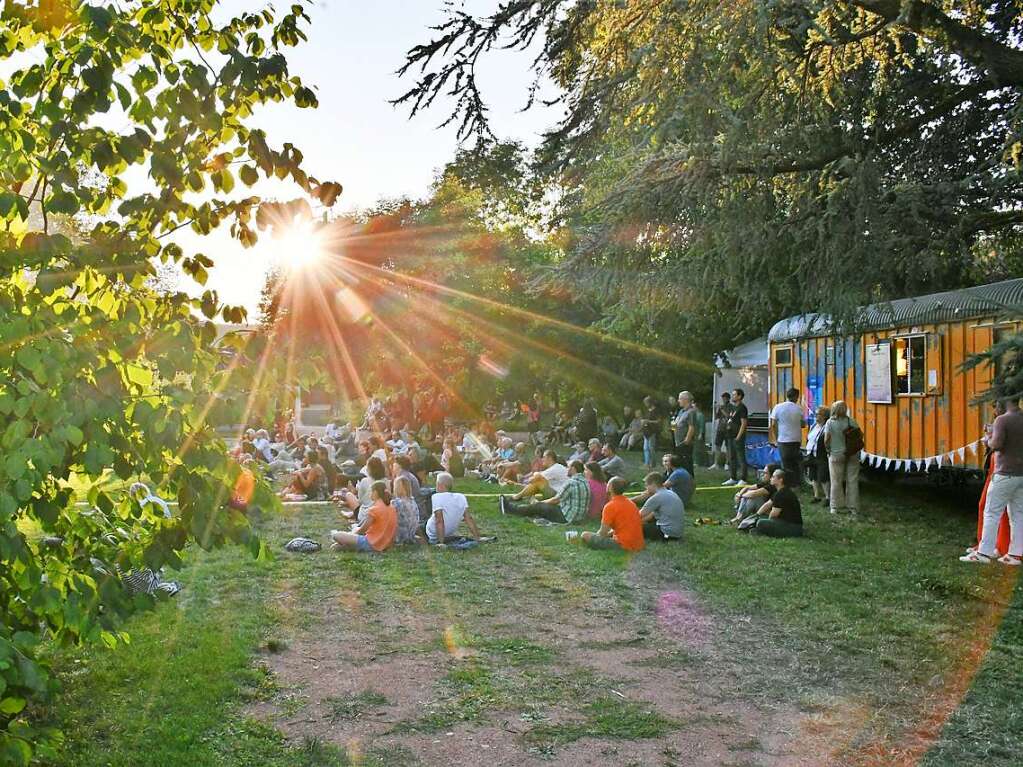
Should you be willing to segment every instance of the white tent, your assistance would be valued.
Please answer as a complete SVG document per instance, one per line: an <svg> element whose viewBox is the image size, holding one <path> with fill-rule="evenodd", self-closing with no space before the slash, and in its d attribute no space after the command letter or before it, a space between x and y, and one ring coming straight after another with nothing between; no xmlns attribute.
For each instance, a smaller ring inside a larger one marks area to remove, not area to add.
<svg viewBox="0 0 1023 767"><path fill-rule="evenodd" d="M768 406L769 366L769 346L766 336L740 345L732 349L718 354L715 361L717 370L714 376L713 395L710 411L710 418L720 401L720 393L738 388L744 389L745 401L751 417L757 414L766 414ZM709 430L708 436L713 444L715 423Z"/></svg>

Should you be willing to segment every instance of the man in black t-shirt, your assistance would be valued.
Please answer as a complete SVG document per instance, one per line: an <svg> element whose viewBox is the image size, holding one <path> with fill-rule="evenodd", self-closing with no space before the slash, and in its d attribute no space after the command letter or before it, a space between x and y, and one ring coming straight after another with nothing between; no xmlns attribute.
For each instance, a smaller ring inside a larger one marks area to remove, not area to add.
<svg viewBox="0 0 1023 767"><path fill-rule="evenodd" d="M730 479L721 484L728 485L734 485L739 483L740 479L744 485L747 481L748 469L746 457L746 437L749 416L748 409L744 403L744 390L737 388L732 393L731 402L733 409L727 423L726 448L727 446Z"/></svg>
<svg viewBox="0 0 1023 767"><path fill-rule="evenodd" d="M793 490L786 486L786 472L779 468L774 473L771 481L776 490L770 500L765 503L757 513L758 519L755 527L751 532L771 537L799 537L803 535L803 527L800 502Z"/></svg>

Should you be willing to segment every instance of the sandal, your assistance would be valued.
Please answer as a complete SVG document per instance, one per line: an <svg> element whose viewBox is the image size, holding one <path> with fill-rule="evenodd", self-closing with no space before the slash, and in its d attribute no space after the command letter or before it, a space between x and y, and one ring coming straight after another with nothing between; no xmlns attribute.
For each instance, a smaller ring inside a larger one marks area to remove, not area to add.
<svg viewBox="0 0 1023 767"><path fill-rule="evenodd" d="M1023 559L1022 557L1010 554L1006 554L998 559L998 562L1005 565L1012 566L1019 566L1023 565Z"/></svg>
<svg viewBox="0 0 1023 767"><path fill-rule="evenodd" d="M990 564L993 560L993 558L983 554L978 551L974 550L959 558L960 562L983 564Z"/></svg>

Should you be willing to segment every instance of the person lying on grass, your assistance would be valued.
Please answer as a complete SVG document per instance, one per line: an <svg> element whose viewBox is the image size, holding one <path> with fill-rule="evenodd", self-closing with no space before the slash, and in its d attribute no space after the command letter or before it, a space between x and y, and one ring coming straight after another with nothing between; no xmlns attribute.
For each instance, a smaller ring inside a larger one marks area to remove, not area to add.
<svg viewBox="0 0 1023 767"><path fill-rule="evenodd" d="M563 464L559 463L557 454L552 450L547 449L542 453L542 469L529 475L525 479L525 487L510 498L515 502L523 498L550 493L559 493L569 480L567 467Z"/></svg>
<svg viewBox="0 0 1023 767"><path fill-rule="evenodd" d="M378 481L373 483L371 490L373 502L366 514L364 522L350 532L337 530L331 531L331 537L334 542L332 548L339 550L353 550L361 552L383 552L394 543L398 527L397 513L391 503L391 497L385 481Z"/></svg>
<svg viewBox="0 0 1023 767"><path fill-rule="evenodd" d="M664 477L655 471L646 475L644 482L646 491L643 496L645 500L640 510L643 535L646 540L681 540L683 533L685 508L680 496L663 485Z"/></svg>
<svg viewBox="0 0 1023 767"><path fill-rule="evenodd" d="M569 480L560 491L548 499L535 503L528 504L516 502L503 495L499 497L499 507L502 514L533 517L541 517L556 523L573 523L584 518L588 513L590 501L590 487L584 475L585 468L580 460L571 461L568 468Z"/></svg>
<svg viewBox="0 0 1023 767"><path fill-rule="evenodd" d="M593 549L625 551L641 551L645 546L640 512L635 503L623 495L628 482L622 477L613 477L608 481L607 490L610 499L603 509L600 528L598 533L570 531L566 531L566 540L571 543L580 543Z"/></svg>
<svg viewBox="0 0 1023 767"><path fill-rule="evenodd" d="M775 488L772 482L773 473L780 468L778 464L770 463L764 467L761 478L756 484L744 486L733 497L735 515L727 524L737 524L744 519L753 515L759 510L764 503L772 498L775 492Z"/></svg>
<svg viewBox="0 0 1023 767"><path fill-rule="evenodd" d="M787 485L787 479L785 471L779 468L774 471L770 480L776 491L771 497L758 511L756 524L749 532L771 537L799 537L803 535L803 526L800 503L795 493Z"/></svg>
<svg viewBox="0 0 1023 767"><path fill-rule="evenodd" d="M431 498L433 513L427 522L425 528L428 541L432 544L445 543L459 539L458 530L463 520L467 526L473 539L480 541L480 535L477 525L468 508L468 503L465 495L453 492L454 479L450 473L442 472L436 478L436 492Z"/></svg>

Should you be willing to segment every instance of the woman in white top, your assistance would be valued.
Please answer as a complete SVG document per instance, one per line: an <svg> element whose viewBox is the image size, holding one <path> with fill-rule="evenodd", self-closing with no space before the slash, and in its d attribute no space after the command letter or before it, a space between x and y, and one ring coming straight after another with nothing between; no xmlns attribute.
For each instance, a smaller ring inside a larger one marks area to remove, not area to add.
<svg viewBox="0 0 1023 767"><path fill-rule="evenodd" d="M858 509L859 492L858 485L860 458L858 451L847 456L846 443L846 431L851 427L859 428L855 421L849 416L847 404L839 399L831 407L831 415L825 426L825 444L829 455L830 489L830 510L833 514L843 510L854 514Z"/></svg>
<svg viewBox="0 0 1023 767"><path fill-rule="evenodd" d="M827 407L819 407L816 412L816 419L808 434L806 443L807 467L812 483L814 497L811 502L815 503L828 502L830 492L828 456L825 444L825 427L831 412Z"/></svg>
<svg viewBox="0 0 1023 767"><path fill-rule="evenodd" d="M369 458L364 469L365 473L357 483L355 494L349 491L342 496L341 502L352 511L358 511L357 521L361 524L364 520L367 512L374 502L372 495L372 488L375 482L387 479L386 471L382 462L374 455Z"/></svg>

